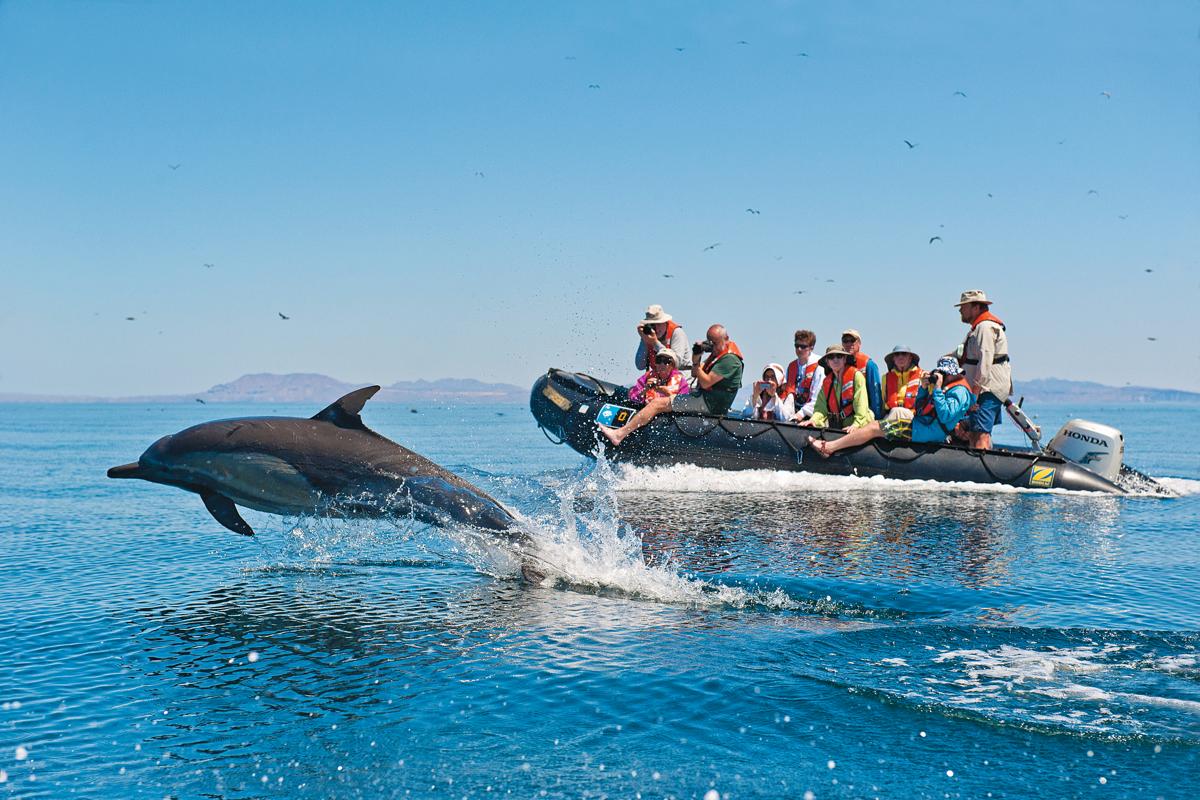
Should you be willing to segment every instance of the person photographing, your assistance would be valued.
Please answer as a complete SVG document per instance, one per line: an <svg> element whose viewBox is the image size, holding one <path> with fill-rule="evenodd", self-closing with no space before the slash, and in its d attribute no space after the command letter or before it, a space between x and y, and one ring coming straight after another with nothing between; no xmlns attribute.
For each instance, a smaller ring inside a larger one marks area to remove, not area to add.
<svg viewBox="0 0 1200 800"><path fill-rule="evenodd" d="M658 414L668 410L679 413L696 413L723 416L730 408L742 384L744 361L740 349L729 337L724 325L714 324L708 328L706 340L693 344L691 372L694 388L692 393L652 399L621 428L600 427L601 432L613 445L618 445L633 432L646 425ZM701 359L706 353L708 358Z"/></svg>

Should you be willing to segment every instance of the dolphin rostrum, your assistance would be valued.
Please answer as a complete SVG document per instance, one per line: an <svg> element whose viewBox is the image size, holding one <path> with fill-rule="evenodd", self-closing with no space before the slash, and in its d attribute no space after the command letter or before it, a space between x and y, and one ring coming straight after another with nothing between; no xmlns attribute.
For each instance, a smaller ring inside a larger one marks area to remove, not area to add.
<svg viewBox="0 0 1200 800"><path fill-rule="evenodd" d="M524 542L513 515L488 494L418 454L366 428L359 415L364 405L381 387L369 386L349 393L309 419L282 417L250 417L203 423L157 440L136 462L108 469L109 478L137 478L198 493L212 516L227 529L246 536L255 533L235 507L239 505L274 514L380 518L408 515L435 525L458 523L499 533L516 542Z"/></svg>

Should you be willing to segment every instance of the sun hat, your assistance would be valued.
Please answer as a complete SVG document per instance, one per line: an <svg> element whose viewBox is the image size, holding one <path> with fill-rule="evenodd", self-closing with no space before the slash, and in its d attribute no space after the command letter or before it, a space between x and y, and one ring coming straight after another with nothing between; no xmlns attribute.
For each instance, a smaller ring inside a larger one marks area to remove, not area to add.
<svg viewBox="0 0 1200 800"><path fill-rule="evenodd" d="M897 345L884 358L886 366L889 370L894 369L893 356L902 353L908 353L912 358L912 367L919 366L919 355L909 348Z"/></svg>
<svg viewBox="0 0 1200 800"><path fill-rule="evenodd" d="M981 303L989 306L993 301L988 300L986 294L983 290L973 289L962 292L959 302L954 306L959 307L968 303Z"/></svg>
<svg viewBox="0 0 1200 800"><path fill-rule="evenodd" d="M851 357L849 353L843 349L840 345L829 345L824 354L818 361L819 365L824 369L828 369L827 359L832 355L840 355L845 357L848 359Z"/></svg>
<svg viewBox="0 0 1200 800"><path fill-rule="evenodd" d="M843 338L847 337L851 337L860 342L861 342L862 338L859 332L855 329L847 329L842 332L841 337Z"/></svg>
<svg viewBox="0 0 1200 800"><path fill-rule="evenodd" d="M640 324L658 324L670 322L673 318L664 311L662 305L654 304L648 307L645 314L645 318L640 321Z"/></svg>
<svg viewBox="0 0 1200 800"><path fill-rule="evenodd" d="M654 359L656 360L661 357L665 357L669 358L674 366L678 368L679 362L679 357L673 350L667 347L664 347L655 354Z"/></svg>
<svg viewBox="0 0 1200 800"><path fill-rule="evenodd" d="M940 371L944 373L949 377L956 377L962 375L963 371L961 366L956 358L952 356L944 356L938 359L935 371Z"/></svg>
<svg viewBox="0 0 1200 800"><path fill-rule="evenodd" d="M773 362L766 365L765 370L770 369L775 376L777 384L782 386L786 378L786 373L782 365Z"/></svg>

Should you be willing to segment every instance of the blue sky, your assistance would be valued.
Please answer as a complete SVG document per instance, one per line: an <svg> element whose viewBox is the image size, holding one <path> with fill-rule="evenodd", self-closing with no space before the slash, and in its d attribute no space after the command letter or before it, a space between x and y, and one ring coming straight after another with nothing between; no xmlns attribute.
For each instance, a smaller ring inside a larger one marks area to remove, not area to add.
<svg viewBox="0 0 1200 800"><path fill-rule="evenodd" d="M965 332L952 305L963 288L985 288L1009 326L1015 379L1053 376L1200 389L1200 340L1192 320L1200 284L1200 7L1195 2L1129 3L513 3L40 2L0 0L0 269L6 283L0 391L118 395L199 390L248 372L314 371L365 383L461 375L526 384L551 364L632 381L633 325L648 303L660 302L696 337L710 322L725 322L753 368L789 357L792 330L812 327L823 347L854 326L874 356L902 343L930 358L955 346Z"/></svg>

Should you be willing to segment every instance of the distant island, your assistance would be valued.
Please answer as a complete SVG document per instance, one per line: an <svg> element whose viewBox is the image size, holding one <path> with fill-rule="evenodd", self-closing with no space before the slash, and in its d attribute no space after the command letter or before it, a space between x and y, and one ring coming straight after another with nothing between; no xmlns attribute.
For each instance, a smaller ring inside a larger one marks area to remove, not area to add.
<svg viewBox="0 0 1200 800"><path fill-rule="evenodd" d="M0 393L0 403L123 403L166 404L202 401L206 403L298 403L325 404L366 384L345 382L321 374L309 373L274 374L258 373L243 376L233 381L191 394L122 397L64 396ZM1114 387L1097 383L1053 378L1042 378L1017 383L1015 397L1035 403L1200 403L1200 393L1180 390L1134 386ZM401 381L382 388L372 402L402 404L518 403L527 401L529 388L503 383L487 383L467 378L444 378L436 380Z"/></svg>
<svg viewBox="0 0 1200 800"><path fill-rule="evenodd" d="M208 403L311 403L324 405L351 391L363 387L366 383L349 383L316 373L298 373L284 374L258 373L243 376L233 381L191 394L117 397L36 395L32 394L0 394L0 402L15 403L134 403L165 404L201 402ZM523 402L528 399L529 389L505 383L487 383L468 378L444 378L437 380L400 381L382 388L371 402L402 404L435 404L494 403Z"/></svg>

